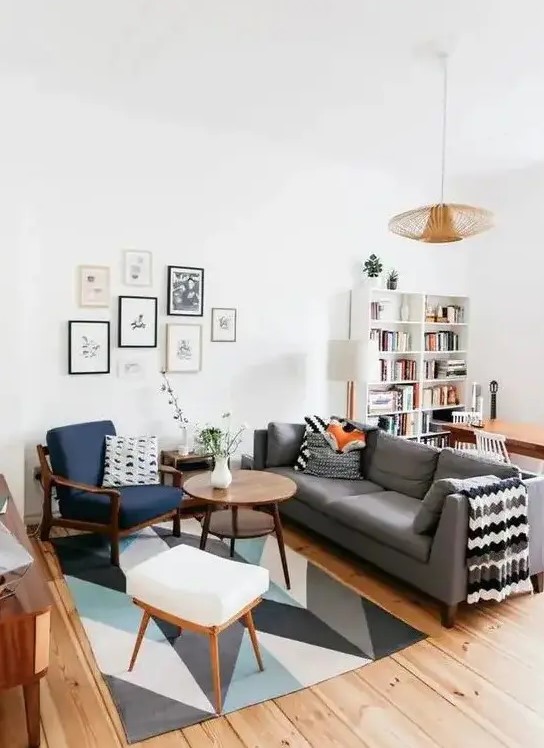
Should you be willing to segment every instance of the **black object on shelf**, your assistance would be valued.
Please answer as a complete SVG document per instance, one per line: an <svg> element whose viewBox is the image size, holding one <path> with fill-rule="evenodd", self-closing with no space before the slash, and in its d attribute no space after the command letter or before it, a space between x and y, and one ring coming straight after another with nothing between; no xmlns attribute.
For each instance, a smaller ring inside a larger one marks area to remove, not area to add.
<svg viewBox="0 0 544 748"><path fill-rule="evenodd" d="M497 417L497 401L498 383L496 380L492 380L489 385L490 395L490 419L494 421Z"/></svg>

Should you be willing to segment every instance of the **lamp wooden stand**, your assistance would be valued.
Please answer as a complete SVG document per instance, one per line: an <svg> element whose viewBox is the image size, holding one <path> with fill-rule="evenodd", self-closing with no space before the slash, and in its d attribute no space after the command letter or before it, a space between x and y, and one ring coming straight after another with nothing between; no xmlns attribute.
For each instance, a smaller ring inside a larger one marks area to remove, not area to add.
<svg viewBox="0 0 544 748"><path fill-rule="evenodd" d="M356 382L362 378L363 366L363 347L361 341L355 340L330 340L328 347L328 379L331 381L342 381L347 383L346 396L346 417L352 420L355 416L355 394Z"/></svg>

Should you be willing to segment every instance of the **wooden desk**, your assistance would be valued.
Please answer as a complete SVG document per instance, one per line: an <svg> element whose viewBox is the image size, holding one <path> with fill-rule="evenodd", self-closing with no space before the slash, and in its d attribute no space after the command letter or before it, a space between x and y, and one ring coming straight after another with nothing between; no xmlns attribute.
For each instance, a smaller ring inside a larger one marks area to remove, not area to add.
<svg viewBox="0 0 544 748"><path fill-rule="evenodd" d="M19 686L23 686L29 748L37 748L40 744L40 680L46 673L49 662L50 615L52 601L50 597L46 581L27 535L24 524L10 495L6 514L0 516L0 520L16 537L34 557L35 561L18 584L14 595L0 601L0 690ZM0 474L0 498L10 494L4 477Z"/></svg>
<svg viewBox="0 0 544 748"><path fill-rule="evenodd" d="M475 442L474 432L484 431L501 434L506 437L506 448L511 453L530 457L540 460L544 460L544 425L511 422L502 420L486 420L482 428L478 428L465 424L456 424L448 422L439 422L440 427L451 432L453 441Z"/></svg>

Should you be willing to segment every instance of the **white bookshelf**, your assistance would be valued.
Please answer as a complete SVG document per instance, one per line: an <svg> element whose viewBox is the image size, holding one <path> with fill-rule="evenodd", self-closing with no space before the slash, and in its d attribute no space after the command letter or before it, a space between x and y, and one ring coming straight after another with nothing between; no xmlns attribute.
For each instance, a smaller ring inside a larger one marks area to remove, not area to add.
<svg viewBox="0 0 544 748"><path fill-rule="evenodd" d="M406 416L404 425L410 428L407 434L399 434L406 438L419 439L433 433L428 424L434 412L438 419L441 411L465 408L467 396L467 376L442 376L434 378L426 375L426 363L433 361L467 361L468 338L470 322L468 297L452 294L437 294L373 288L362 285L352 291L351 316L351 337L366 342L368 346L364 362L365 380L357 383L357 418L363 421L377 422L378 416ZM373 409L372 404L376 398L375 393L384 393L402 386L412 386L416 402L410 402L408 393L406 407L397 410L384 408L378 412ZM402 359L415 363L415 374L406 379L396 377L388 381L382 381L381 359L389 366ZM456 334L457 348L445 350L426 350L426 333L437 335L442 332ZM403 343L407 350L380 350L380 340L370 340L373 329L400 334L398 342ZM450 308L450 321L430 320L427 315L428 309ZM435 389L435 399L440 394L445 398L449 388L450 402L428 401L429 393L425 394L426 389L443 388L441 392ZM372 318L377 309L379 303L379 319ZM453 309L462 310L461 314L453 315ZM455 394L455 404L450 401Z"/></svg>

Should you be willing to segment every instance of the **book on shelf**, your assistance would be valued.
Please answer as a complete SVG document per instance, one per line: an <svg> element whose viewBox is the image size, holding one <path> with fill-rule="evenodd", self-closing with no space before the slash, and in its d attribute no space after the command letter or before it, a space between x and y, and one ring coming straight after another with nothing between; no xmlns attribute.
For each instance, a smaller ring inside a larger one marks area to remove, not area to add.
<svg viewBox="0 0 544 748"><path fill-rule="evenodd" d="M411 334L403 331L396 331L378 328L372 328L370 331L370 340L377 341L379 350L382 351L390 351L407 352L411 350Z"/></svg>
<svg viewBox="0 0 544 748"><path fill-rule="evenodd" d="M435 434L430 433L424 434L419 438L421 442L434 447L443 448L449 446L449 433L439 433Z"/></svg>
<svg viewBox="0 0 544 748"><path fill-rule="evenodd" d="M424 387L422 394L422 407L426 409L431 409L434 407L443 407L449 405L453 408L460 403L459 396L456 386L444 384L431 387Z"/></svg>
<svg viewBox="0 0 544 748"><path fill-rule="evenodd" d="M425 332L424 336L425 348L426 351L452 351L459 350L459 337L458 333L448 330L441 330L434 332Z"/></svg>
<svg viewBox="0 0 544 748"><path fill-rule="evenodd" d="M457 305L451 304L446 306L438 305L428 305L426 309L425 318L425 322L441 322L451 324L455 324L464 323L465 317L464 307Z"/></svg>
<svg viewBox="0 0 544 748"><path fill-rule="evenodd" d="M379 359L380 373L380 381L385 382L391 381L414 380L417 378L417 365L415 360L399 358L397 359Z"/></svg>
<svg viewBox="0 0 544 748"><path fill-rule="evenodd" d="M416 436L416 414L412 413L403 413L403 414L379 416L377 426L382 430L394 436Z"/></svg>
<svg viewBox="0 0 544 748"><path fill-rule="evenodd" d="M429 359L424 362L424 369L425 379L446 379L452 377L464 377L467 373L466 361L463 359Z"/></svg>
<svg viewBox="0 0 544 748"><path fill-rule="evenodd" d="M416 409L418 406L418 390L417 385L411 384L405 385L396 385L386 390L380 390L370 389L368 392L368 415L378 415L398 411L407 411Z"/></svg>

